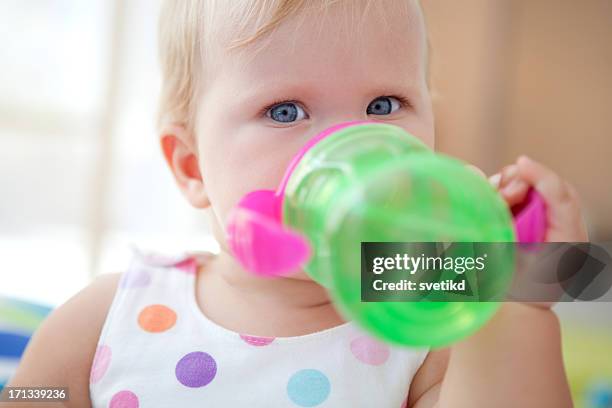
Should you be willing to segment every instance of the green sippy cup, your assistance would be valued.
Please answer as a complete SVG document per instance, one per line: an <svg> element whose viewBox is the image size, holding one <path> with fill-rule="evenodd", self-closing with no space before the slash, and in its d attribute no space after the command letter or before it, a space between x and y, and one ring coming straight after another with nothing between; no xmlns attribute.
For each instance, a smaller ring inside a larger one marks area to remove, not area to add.
<svg viewBox="0 0 612 408"><path fill-rule="evenodd" d="M362 242L413 243L444 242L515 242L515 231L512 216L505 203L490 184L460 161L433 152L418 139L397 126L373 122L354 122L334 126L314 138L294 157L277 191L259 190L246 195L231 216L228 228L230 249L247 269L263 276L275 276L294 272L301 266L312 279L328 289L333 300L343 314L379 338L399 345L441 347L465 338L483 325L498 309L500 302L462 301L440 301L434 296L423 296L406 302L390 297L388 301L362 302L361 278ZM500 246L494 263L487 271L490 286L499 294L509 285L514 268L513 246Z"/></svg>

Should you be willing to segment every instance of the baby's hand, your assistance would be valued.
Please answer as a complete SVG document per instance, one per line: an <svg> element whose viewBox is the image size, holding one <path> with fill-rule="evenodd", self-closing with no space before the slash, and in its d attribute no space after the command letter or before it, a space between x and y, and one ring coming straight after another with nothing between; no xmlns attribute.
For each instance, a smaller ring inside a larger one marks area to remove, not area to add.
<svg viewBox="0 0 612 408"><path fill-rule="evenodd" d="M547 229L545 237L545 242L588 242L588 236L577 193L573 186L563 180L553 171L541 164L525 156L520 156L515 163L505 167L497 174L490 178L491 183L495 185L510 207L523 202L530 187L534 188L539 192L546 204L547 224Z"/></svg>

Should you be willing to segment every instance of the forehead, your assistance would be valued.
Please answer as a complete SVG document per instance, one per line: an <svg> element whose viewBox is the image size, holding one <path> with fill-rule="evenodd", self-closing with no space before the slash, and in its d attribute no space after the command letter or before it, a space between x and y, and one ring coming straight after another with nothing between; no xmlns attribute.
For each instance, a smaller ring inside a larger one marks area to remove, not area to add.
<svg viewBox="0 0 612 408"><path fill-rule="evenodd" d="M349 0L337 2L323 9L319 6L307 6L297 14L286 19L273 32L254 43L221 56L219 77L230 77L246 86L264 86L271 81L279 83L299 80L301 84L333 81L336 86L356 81L377 82L382 86L391 82L405 81L416 87L425 82L425 71L426 33L422 14L417 2L412 0Z"/></svg>

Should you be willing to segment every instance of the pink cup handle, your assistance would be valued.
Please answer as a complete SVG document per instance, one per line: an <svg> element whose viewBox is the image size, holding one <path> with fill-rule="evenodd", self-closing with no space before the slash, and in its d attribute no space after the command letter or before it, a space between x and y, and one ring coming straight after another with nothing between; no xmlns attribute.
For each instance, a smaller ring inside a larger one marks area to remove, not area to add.
<svg viewBox="0 0 612 408"><path fill-rule="evenodd" d="M546 221L546 206L544 200L538 192L532 187L528 193L525 202L518 206L516 206L512 209L514 216L514 224L518 242L523 243L531 243L544 242L546 233L547 222Z"/></svg>
<svg viewBox="0 0 612 408"><path fill-rule="evenodd" d="M305 237L298 233L284 226L276 216L278 203L278 198L273 190L256 190L243 197L238 206L232 210L229 216L227 228L227 240L231 251L244 268L258 275L270 277L287 275L294 272L309 260L311 253L311 249Z"/></svg>

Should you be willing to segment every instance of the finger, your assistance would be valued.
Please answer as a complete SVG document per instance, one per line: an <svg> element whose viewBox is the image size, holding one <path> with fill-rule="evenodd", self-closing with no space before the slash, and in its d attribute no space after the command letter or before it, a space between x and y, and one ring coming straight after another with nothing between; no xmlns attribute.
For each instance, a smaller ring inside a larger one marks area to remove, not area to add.
<svg viewBox="0 0 612 408"><path fill-rule="evenodd" d="M499 189L500 184L501 180L501 173L497 173L489 177L489 181L492 186L496 189Z"/></svg>
<svg viewBox="0 0 612 408"><path fill-rule="evenodd" d="M572 198L570 190L565 182L554 172L547 167L525 156L521 156L517 161L518 170L522 179L523 179L533 186L539 192L547 202L567 202Z"/></svg>
<svg viewBox="0 0 612 408"><path fill-rule="evenodd" d="M519 170L517 164L512 164L504 167L501 171L501 176L499 186L500 190L501 189L508 185L513 181L519 178Z"/></svg>
<svg viewBox="0 0 612 408"><path fill-rule="evenodd" d="M554 232L550 238L547 234L547 240L556 241L580 241L585 240L587 236L585 227L581 215L578 196L574 188L564 181L554 172L545 166L530 159L522 155L517 162L521 175L524 179L531 183L542 196L547 206L547 219L549 230ZM574 226L569 229L568 226Z"/></svg>
<svg viewBox="0 0 612 408"><path fill-rule="evenodd" d="M524 202L526 198L530 185L525 181L517 178L511 182L507 185L500 189L501 194L510 207Z"/></svg>

